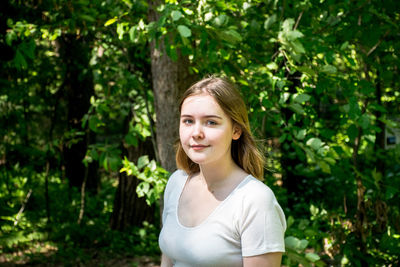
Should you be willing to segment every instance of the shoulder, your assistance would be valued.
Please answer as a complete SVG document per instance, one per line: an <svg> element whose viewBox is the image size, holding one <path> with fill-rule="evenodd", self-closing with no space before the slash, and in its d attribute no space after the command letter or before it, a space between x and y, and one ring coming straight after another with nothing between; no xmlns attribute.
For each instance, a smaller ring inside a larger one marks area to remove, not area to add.
<svg viewBox="0 0 400 267"><path fill-rule="evenodd" d="M286 221L284 213L277 200L272 190L262 182L251 176L250 176L245 179L240 186L236 200L240 203L238 203L237 216L239 225L239 229L245 229L253 226L256 228L262 227L260 229L267 227L269 229L277 229L281 232L284 232L286 228Z"/></svg>
<svg viewBox="0 0 400 267"><path fill-rule="evenodd" d="M188 175L185 171L178 169L171 174L167 182L167 184L165 190L165 194L167 194L171 192L173 190L180 187L179 186L179 185L184 184L186 181Z"/></svg>
<svg viewBox="0 0 400 267"><path fill-rule="evenodd" d="M264 203L264 205L268 203L274 203L277 201L275 196L273 192L269 187L259 180L250 175L245 179L245 180L239 187L238 189L242 198L244 202L245 203L249 204Z"/></svg>
<svg viewBox="0 0 400 267"><path fill-rule="evenodd" d="M167 182L164 192L164 202L167 206L168 203L174 203L174 201L178 200L182 189L183 188L186 181L188 174L184 171L179 169L177 170L171 174Z"/></svg>
<svg viewBox="0 0 400 267"><path fill-rule="evenodd" d="M175 171L169 176L168 183L179 183L183 181L186 181L188 174L184 171L180 169L179 169Z"/></svg>

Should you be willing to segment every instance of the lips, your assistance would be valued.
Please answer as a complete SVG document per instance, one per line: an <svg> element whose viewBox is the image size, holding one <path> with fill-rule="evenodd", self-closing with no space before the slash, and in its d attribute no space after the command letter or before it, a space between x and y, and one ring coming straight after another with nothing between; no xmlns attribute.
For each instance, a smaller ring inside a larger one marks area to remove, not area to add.
<svg viewBox="0 0 400 267"><path fill-rule="evenodd" d="M194 150L201 150L208 147L207 145L190 145L190 149L191 148Z"/></svg>

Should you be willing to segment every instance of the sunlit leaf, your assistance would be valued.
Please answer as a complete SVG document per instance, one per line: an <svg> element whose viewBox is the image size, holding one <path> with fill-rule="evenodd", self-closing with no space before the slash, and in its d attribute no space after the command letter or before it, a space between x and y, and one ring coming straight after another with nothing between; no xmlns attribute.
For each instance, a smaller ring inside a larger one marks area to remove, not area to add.
<svg viewBox="0 0 400 267"><path fill-rule="evenodd" d="M179 25L177 28L179 33L180 33L181 36L187 38L191 36L191 31L187 26L183 25Z"/></svg>
<svg viewBox="0 0 400 267"><path fill-rule="evenodd" d="M107 27L108 26L116 22L118 19L119 18L115 17L113 18L108 20L108 21L103 25Z"/></svg>
<svg viewBox="0 0 400 267"><path fill-rule="evenodd" d="M298 103L301 103L306 102L310 100L311 96L307 94L299 94L295 96L293 100Z"/></svg>
<svg viewBox="0 0 400 267"><path fill-rule="evenodd" d="M336 67L331 65L324 65L320 70L325 73L330 74L335 74L337 71Z"/></svg>
<svg viewBox="0 0 400 267"><path fill-rule="evenodd" d="M139 157L137 166L140 170L141 169L148 164L149 164L149 157L146 155Z"/></svg>
<svg viewBox="0 0 400 267"><path fill-rule="evenodd" d="M312 262L315 262L319 260L320 258L317 254L313 253L306 253L306 258Z"/></svg>
<svg viewBox="0 0 400 267"><path fill-rule="evenodd" d="M276 22L277 18L276 14L274 14L272 15L265 20L264 25L264 29L267 30Z"/></svg>
<svg viewBox="0 0 400 267"><path fill-rule="evenodd" d="M178 20L183 16L181 12L176 10L175 10L171 12L171 16L173 20L173 21L177 21Z"/></svg>
<svg viewBox="0 0 400 267"><path fill-rule="evenodd" d="M311 138L305 143L309 146L315 150L318 150L323 144L324 143L320 140L322 139L316 138Z"/></svg>

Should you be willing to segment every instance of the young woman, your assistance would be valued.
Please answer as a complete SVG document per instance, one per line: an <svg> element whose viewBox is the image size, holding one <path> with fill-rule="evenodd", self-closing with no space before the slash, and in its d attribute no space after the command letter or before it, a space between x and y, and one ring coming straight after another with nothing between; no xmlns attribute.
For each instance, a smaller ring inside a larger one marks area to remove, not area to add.
<svg viewBox="0 0 400 267"><path fill-rule="evenodd" d="M211 77L197 82L184 93L180 106L180 124L179 131L180 139L177 148L176 159L178 170L172 174L167 184L164 196L163 226L159 239L160 248L163 252L161 266L246 266L280 266L282 254L284 250L284 233L286 226L284 214L272 191L262 182L264 163L262 154L257 148L250 130L246 107L239 93L231 83L224 79Z"/></svg>

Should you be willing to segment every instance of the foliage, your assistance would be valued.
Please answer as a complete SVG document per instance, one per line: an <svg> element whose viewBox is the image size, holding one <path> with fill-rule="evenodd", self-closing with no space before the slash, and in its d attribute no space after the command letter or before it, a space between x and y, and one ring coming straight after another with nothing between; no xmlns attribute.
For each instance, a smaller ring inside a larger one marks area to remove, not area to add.
<svg viewBox="0 0 400 267"><path fill-rule="evenodd" d="M136 164L124 158L124 151L154 138L154 116L149 41L164 42L167 55L176 62L180 54L189 59L191 72L201 77L211 73L227 76L237 83L250 109L251 124L257 137L266 141L269 158L265 182L273 189L287 216L288 225L284 263L290 266L299 264L358 266L366 262L371 266L394 265L400 261L399 232L400 146L386 147L386 131L399 128L399 57L400 45L398 31L400 18L398 1L246 1L242 0L224 1L165 1L156 8L160 15L158 21L148 22L149 3L145 1L74 1L67 3L48 0L36 2L8 1L8 13L1 11L0 45L3 49L0 68L0 173L1 251L9 252L36 240L52 242L67 261L73 254L69 247L76 245L82 250L74 252L81 258L85 257L84 249L91 246L116 251L134 247L134 252L158 253L157 237L158 226L144 225L142 229L128 230L129 235L108 230L108 220L113 207L114 180L119 170L142 180L136 192L146 197L148 203L155 206L166 182L166 174L151 157L142 156ZM94 93L91 97L89 110L81 120L82 130L69 131L66 127L68 102L63 85L67 77L59 43L67 34L85 42L90 49L90 65L86 71L93 73ZM62 148L82 140L86 130L96 134L95 143L89 144L84 163L99 162L103 179L99 195L89 195L83 225L75 224L80 202L79 193L68 187L63 172ZM45 180L49 181L50 219L46 215ZM24 212L18 213L30 189L32 193Z"/></svg>
<svg viewBox="0 0 400 267"><path fill-rule="evenodd" d="M154 256L159 254L158 241L158 227L143 221L143 227L127 229L124 233L109 229L108 220L112 211L115 188L115 183L109 180L104 180L102 184L103 187L100 194L89 198L86 208L86 216L81 224L77 224L80 196L79 192L68 187L66 181L62 181L56 173L51 176L49 187L50 191L52 222L46 223L44 211L45 201L43 197L44 179L43 174L35 174L35 184L29 184L24 176L30 170L26 169L17 169L14 174L15 180L14 184L15 188L12 192L2 191L0 196L5 205L2 205L2 215L0 223L1 234L0 239L0 252L13 260L17 256L12 256L12 252L19 250L26 251L26 257L19 260L34 262L47 262L69 264L75 262L84 264L92 259L94 249L99 254L114 257L121 255L137 256L141 255ZM27 188L31 188L33 193L18 221L16 221L17 213L20 208L18 204L24 199ZM0 184L3 188L7 180L2 175ZM46 260L41 254L47 252L52 256Z"/></svg>
<svg viewBox="0 0 400 267"><path fill-rule="evenodd" d="M155 160L150 161L147 155L142 155L144 156L139 157L137 165L130 161L125 157L123 162L123 166L119 172L126 172L130 176L135 176L142 181L137 185L136 192L140 198L141 197L145 196L147 204L150 205L154 204L159 199L163 192L166 184L169 173L155 162Z"/></svg>

